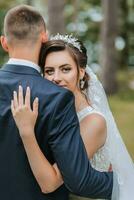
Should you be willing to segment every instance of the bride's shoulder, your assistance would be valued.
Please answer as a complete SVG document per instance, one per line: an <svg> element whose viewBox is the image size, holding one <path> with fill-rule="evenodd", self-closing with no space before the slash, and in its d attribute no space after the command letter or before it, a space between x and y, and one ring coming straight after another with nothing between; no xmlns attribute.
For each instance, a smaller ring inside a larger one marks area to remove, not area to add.
<svg viewBox="0 0 134 200"><path fill-rule="evenodd" d="M81 120L81 125L89 132L94 132L92 133L97 135L96 136L98 135L100 138L100 136L104 136L105 138L106 134L106 121L103 115L102 115L98 112L93 112L83 118L82 122Z"/></svg>
<svg viewBox="0 0 134 200"><path fill-rule="evenodd" d="M85 116L81 122L85 123L86 126L93 125L94 126L105 127L106 126L106 122L105 118L101 113L97 112L93 112L89 114L90 115Z"/></svg>
<svg viewBox="0 0 134 200"><path fill-rule="evenodd" d="M89 147L89 143L91 148L91 146L95 149L94 153L95 153L105 144L107 136L106 123L105 118L101 115L97 113L90 113L90 114L84 117L80 123L81 132L82 136L87 139L85 139ZM90 143L91 141L91 145Z"/></svg>

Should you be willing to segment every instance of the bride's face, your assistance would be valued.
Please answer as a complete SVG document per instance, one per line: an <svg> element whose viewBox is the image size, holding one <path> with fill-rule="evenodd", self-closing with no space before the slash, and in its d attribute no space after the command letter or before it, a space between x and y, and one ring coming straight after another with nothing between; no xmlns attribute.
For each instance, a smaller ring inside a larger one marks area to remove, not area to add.
<svg viewBox="0 0 134 200"><path fill-rule="evenodd" d="M64 51L53 52L49 53L46 58L44 74L47 79L59 85L60 86L64 87L70 90L74 93L78 90L78 86L77 88L78 82L78 73L77 66L75 62L67 50L62 50Z"/></svg>

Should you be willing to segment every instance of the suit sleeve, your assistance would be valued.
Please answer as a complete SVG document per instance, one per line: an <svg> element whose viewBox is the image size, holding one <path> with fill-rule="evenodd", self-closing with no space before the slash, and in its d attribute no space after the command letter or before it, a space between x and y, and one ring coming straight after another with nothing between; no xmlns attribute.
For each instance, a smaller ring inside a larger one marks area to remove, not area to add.
<svg viewBox="0 0 134 200"><path fill-rule="evenodd" d="M74 98L71 92L65 91L64 93L60 94L55 105L55 108L51 117L51 122L52 126L49 129L49 144L54 156L56 162L62 174L64 182L66 186L71 192L81 196L93 198L111 199L113 184L113 172L99 172L92 168L88 159L86 151L82 140L80 134L79 124L75 109Z"/></svg>

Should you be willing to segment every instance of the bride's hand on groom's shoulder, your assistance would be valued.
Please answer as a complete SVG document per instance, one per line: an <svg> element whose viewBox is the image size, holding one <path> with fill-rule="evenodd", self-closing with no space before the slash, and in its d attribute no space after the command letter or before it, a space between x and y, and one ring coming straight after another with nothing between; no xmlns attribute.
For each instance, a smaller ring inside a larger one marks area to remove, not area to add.
<svg viewBox="0 0 134 200"><path fill-rule="evenodd" d="M26 90L26 94L24 97L23 93L23 89L22 86L19 86L18 95L16 91L13 92L13 100L11 100L11 109L13 117L17 126L19 130L20 136L22 137L29 136L29 135L34 133L34 129L38 115L38 99L37 96L33 102L33 109L31 108L30 101L31 96L30 93L30 89L28 86Z"/></svg>

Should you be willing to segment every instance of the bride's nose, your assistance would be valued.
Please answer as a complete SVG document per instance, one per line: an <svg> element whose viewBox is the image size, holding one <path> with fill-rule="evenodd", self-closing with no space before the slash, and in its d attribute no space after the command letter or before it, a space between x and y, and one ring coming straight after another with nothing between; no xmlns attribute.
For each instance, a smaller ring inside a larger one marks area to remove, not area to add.
<svg viewBox="0 0 134 200"><path fill-rule="evenodd" d="M61 84L60 83L62 80L60 75L57 71L55 74L54 72L53 78L53 82L57 84Z"/></svg>

